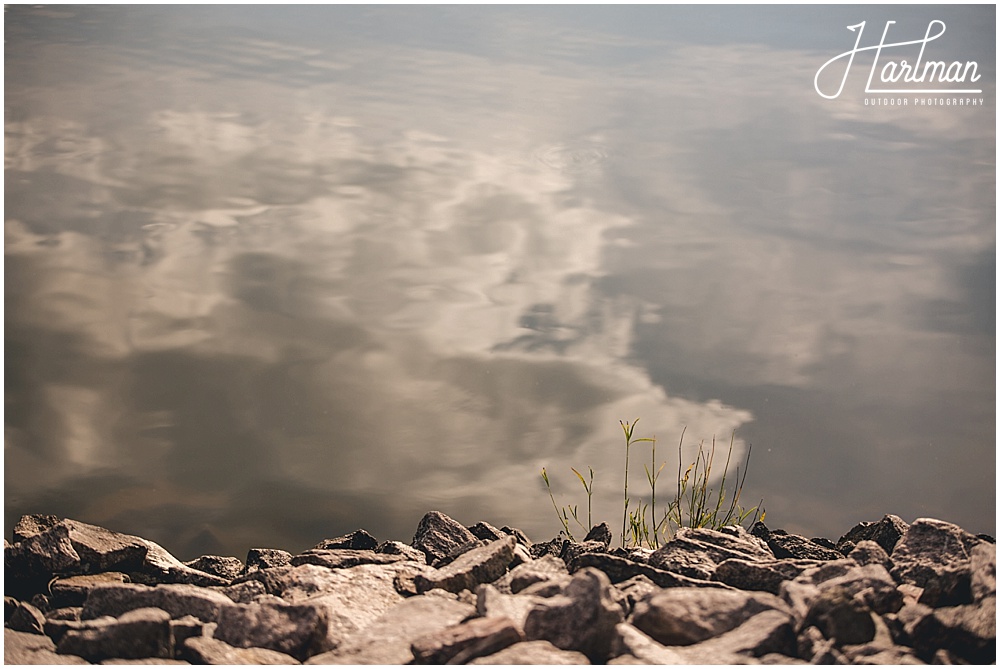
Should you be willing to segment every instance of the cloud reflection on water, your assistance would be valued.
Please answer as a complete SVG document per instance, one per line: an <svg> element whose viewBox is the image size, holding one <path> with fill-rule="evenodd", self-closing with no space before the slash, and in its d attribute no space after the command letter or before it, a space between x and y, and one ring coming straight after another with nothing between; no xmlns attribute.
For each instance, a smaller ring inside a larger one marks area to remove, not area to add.
<svg viewBox="0 0 1000 669"><path fill-rule="evenodd" d="M855 476L860 498L884 483L877 462L909 448L886 427L952 393L969 393L972 414L983 411L985 333L969 333L962 313L970 301L957 277L989 254L994 238L987 169L992 160L976 110L845 115L850 105L824 106L808 85L817 63L814 54L749 45L648 47L643 57L604 67L574 62L590 42L569 30L559 66L409 45L320 48L246 34L186 48L116 50L99 44L35 44L37 80L8 90L7 165L7 514L45 510L127 528L184 554L270 544L294 549L362 525L384 538L406 538L423 512L436 507L469 523L482 519L519 526L540 540L555 532L537 474L546 465L567 502L575 495L568 467L595 467L600 485L594 515L614 519L622 454L617 420L637 417L670 448L686 424L690 443L744 428L767 411L756 395L797 390L810 397L802 414L822 407L822 388L856 398L837 401L839 416L889 416L845 433L792 415L765 420L789 424L787 434L826 430L819 443L853 435L872 453L845 443L829 456L787 451L778 459L762 454L770 508L819 533L860 519L855 508L835 509L774 472L833 489ZM957 194L925 156L931 150L949 155L947 167L968 175ZM955 303L954 332L928 332L924 320ZM95 63L77 79L62 79L67 62ZM867 469L830 477L838 460ZM983 416L976 418L968 439L982 439ZM689 392L675 395L671 384L694 380ZM975 444L963 464L987 453ZM913 466L919 482L935 470Z"/></svg>

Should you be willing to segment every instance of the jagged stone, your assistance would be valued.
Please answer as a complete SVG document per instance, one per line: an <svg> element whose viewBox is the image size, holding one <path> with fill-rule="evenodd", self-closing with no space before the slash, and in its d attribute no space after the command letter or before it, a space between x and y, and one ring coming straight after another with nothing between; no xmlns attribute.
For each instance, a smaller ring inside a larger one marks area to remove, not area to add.
<svg viewBox="0 0 1000 669"><path fill-rule="evenodd" d="M533 561L529 551L522 543L515 543L513 558L508 568L512 569L523 564Z"/></svg>
<svg viewBox="0 0 1000 669"><path fill-rule="evenodd" d="M755 561L732 558L720 563L713 574L711 579L742 590L761 591L777 595L783 582L793 579L807 569L819 566L822 562L815 560L796 560L792 559Z"/></svg>
<svg viewBox="0 0 1000 669"><path fill-rule="evenodd" d="M278 549L260 548L251 548L248 552L244 570L244 574L250 574L256 571L281 567L289 565L293 556L289 552Z"/></svg>
<svg viewBox="0 0 1000 669"><path fill-rule="evenodd" d="M607 547L602 541L587 541L585 542L569 542L564 545L563 550L560 556L567 565L571 564L574 559L584 554L591 553L595 553L602 554L606 553Z"/></svg>
<svg viewBox="0 0 1000 669"><path fill-rule="evenodd" d="M476 610L480 616L490 618L506 618L511 620L519 630L523 633L525 619L532 608L544 599L543 597L522 594L514 595L503 593L489 583L478 587L477 594Z"/></svg>
<svg viewBox="0 0 1000 669"><path fill-rule="evenodd" d="M582 653L561 649L546 640L536 640L523 642L512 645L497 653L472 660L469 664L476 665L526 665L530 664L545 665L585 665L590 663L587 657Z"/></svg>
<svg viewBox="0 0 1000 669"><path fill-rule="evenodd" d="M980 602L987 598L996 596L996 544L984 542L973 547L970 556L970 566L971 576L970 587L974 602Z"/></svg>
<svg viewBox="0 0 1000 669"><path fill-rule="evenodd" d="M533 544L532 543L524 532L518 529L506 525L500 528L500 531L515 538L519 544L530 550Z"/></svg>
<svg viewBox="0 0 1000 669"><path fill-rule="evenodd" d="M89 664L86 660L78 656L56 653L56 646L48 636L16 631L9 628L4 628L3 660L5 665L47 665L70 664Z"/></svg>
<svg viewBox="0 0 1000 669"><path fill-rule="evenodd" d="M291 558L290 563L293 567L305 564L311 564L333 569L349 568L363 564L388 564L407 560L406 556L383 553L377 553L371 550L337 549L311 549Z"/></svg>
<svg viewBox="0 0 1000 669"><path fill-rule="evenodd" d="M996 662L996 597L988 597L980 603L938 608L918 620L912 627L911 637L915 647L923 658L929 662L938 649L944 649L968 662L979 664Z"/></svg>
<svg viewBox="0 0 1000 669"><path fill-rule="evenodd" d="M140 658L172 658L173 654L169 624L170 614L158 608L139 608L123 614L116 619L107 617L86 621L86 628L66 630L57 645L58 653L80 656L92 662L113 658L131 659Z"/></svg>
<svg viewBox="0 0 1000 669"><path fill-rule="evenodd" d="M414 582L419 594L435 588L439 588L455 593L465 590L474 591L481 583L491 583L502 576L513 557L516 540L509 536L465 553L443 569L432 569L415 575Z"/></svg>
<svg viewBox="0 0 1000 669"><path fill-rule="evenodd" d="M812 604L820 595L824 589L842 588L848 597L858 599L879 615L898 611L903 604L903 596L897 589L895 583L885 568L877 564L859 565L852 560L846 559L826 562L817 567L807 569L794 579L783 583L781 587L780 595L791 607L798 620L805 618Z"/></svg>
<svg viewBox="0 0 1000 669"><path fill-rule="evenodd" d="M751 617L765 611L776 610L788 615L790 611L786 603L774 595L761 592L691 588L668 588L636 604L631 622L637 628L661 644L668 646L680 646L694 644L722 634L738 627Z"/></svg>
<svg viewBox="0 0 1000 669"><path fill-rule="evenodd" d="M175 618L191 615L206 622L217 621L221 610L234 604L230 599L221 593L205 588L181 584L165 584L152 587L138 584L119 583L102 585L92 588L84 604L81 619L92 619L104 616L119 616L129 611L142 608L157 608L165 611Z"/></svg>
<svg viewBox="0 0 1000 669"><path fill-rule="evenodd" d="M486 542L496 541L505 538L506 534L485 521L481 521L467 528L476 539Z"/></svg>
<svg viewBox="0 0 1000 669"><path fill-rule="evenodd" d="M477 539L471 541L460 545L450 550L447 554L442 557L437 559L430 563L431 566L437 569L443 568L449 565L463 555L485 545L487 543Z"/></svg>
<svg viewBox="0 0 1000 669"><path fill-rule="evenodd" d="M188 567L217 576L230 581L236 578L243 573L244 567L243 563L237 558L233 557L209 555L204 555L192 561L183 563Z"/></svg>
<svg viewBox="0 0 1000 669"><path fill-rule="evenodd" d="M932 607L965 604L973 602L971 587L971 551L983 541L955 525L935 519L922 518L916 520L907 530L892 553L892 575L899 583L909 583L925 589L919 601Z"/></svg>
<svg viewBox="0 0 1000 669"><path fill-rule="evenodd" d="M612 538L612 533L609 526L606 522L603 522L598 525L593 526L584 539L583 543L594 541L600 542L603 546L605 551L609 549Z"/></svg>
<svg viewBox="0 0 1000 669"><path fill-rule="evenodd" d="M631 624L621 623L615 627L616 635L612 642L610 654L613 658L629 655L641 664L668 665L686 664L686 658L678 652L659 643Z"/></svg>
<svg viewBox="0 0 1000 669"><path fill-rule="evenodd" d="M887 514L877 522L864 521L856 525L837 541L837 549L846 555L859 543L864 540L870 540L879 544L888 555L892 555L896 545L910 526L898 516Z"/></svg>
<svg viewBox="0 0 1000 669"><path fill-rule="evenodd" d="M219 587L215 590L230 598L235 603L251 603L258 600L262 595L270 595L264 583L258 580L247 580L229 586Z"/></svg>
<svg viewBox="0 0 1000 669"><path fill-rule="evenodd" d="M765 542L749 533L740 526L733 526L716 530L701 528L680 528L672 541L650 554L649 563L652 567L707 581L709 580L720 562L733 558L752 560L771 560L775 557Z"/></svg>
<svg viewBox="0 0 1000 669"><path fill-rule="evenodd" d="M29 538L36 536L45 532L61 522L61 518L55 515L49 514L30 514L21 516L15 524L12 530L12 537L15 544L22 542Z"/></svg>
<svg viewBox="0 0 1000 669"><path fill-rule="evenodd" d="M413 659L411 648L412 642L422 636L453 626L474 614L475 608L469 604L441 597L427 595L404 600L393 607L364 629L348 638L334 650L314 656L305 664L385 664L398 665L410 663Z"/></svg>
<svg viewBox="0 0 1000 669"><path fill-rule="evenodd" d="M614 584L617 591L623 595L626 606L626 616L631 615L634 609L636 603L660 591L662 589L654 583L647 577L642 575L638 575L624 581Z"/></svg>
<svg viewBox="0 0 1000 669"><path fill-rule="evenodd" d="M924 664L911 649L898 646L887 646L871 643L854 646L843 647L842 651L845 664L864 665L920 665Z"/></svg>
<svg viewBox="0 0 1000 669"><path fill-rule="evenodd" d="M200 637L204 635L207 628L214 629L213 624L204 622L193 616L188 615L177 619L172 619L169 623L171 642L171 647L174 649L175 657L179 650L183 648L184 643L188 638Z"/></svg>
<svg viewBox="0 0 1000 669"><path fill-rule="evenodd" d="M39 609L32 605L26 602L19 602L6 623L6 626L16 631L37 634L44 634L45 617Z"/></svg>
<svg viewBox="0 0 1000 669"><path fill-rule="evenodd" d="M810 661L814 664L842 664L843 655L835 647L835 642L831 639L827 639L816 626L805 626L797 637L797 656Z"/></svg>
<svg viewBox="0 0 1000 669"><path fill-rule="evenodd" d="M441 512L431 511L424 515L419 523L411 545L424 553L428 564L433 564L437 561L448 556L456 549L468 544L478 541L472 533L459 523Z"/></svg>
<svg viewBox="0 0 1000 669"><path fill-rule="evenodd" d="M567 587L573 578L569 575L551 579L551 580L535 583L520 591L519 595L534 596L545 598L549 598L554 596L563 594L566 587Z"/></svg>
<svg viewBox="0 0 1000 669"><path fill-rule="evenodd" d="M160 658L144 658L132 659L112 658L100 662L99 665L149 665L153 664L158 665L190 665L191 663L184 660Z"/></svg>
<svg viewBox="0 0 1000 669"><path fill-rule="evenodd" d="M585 568L576 573L562 594L543 601L530 611L525 621L525 634L529 640L546 640L565 650L576 650L583 653L593 662L606 662L615 633L615 626L625 619L609 580L605 574L593 568Z"/></svg>
<svg viewBox="0 0 1000 669"><path fill-rule="evenodd" d="M892 562L888 554L878 543L871 540L860 540L849 553L848 557L861 565L874 564L882 565L888 572L892 567Z"/></svg>
<svg viewBox="0 0 1000 669"><path fill-rule="evenodd" d="M411 650L416 664L464 664L475 658L495 653L515 643L524 641L524 634L509 618L494 617L490 618L475 618L459 624L418 638L411 643Z"/></svg>
<svg viewBox="0 0 1000 669"><path fill-rule="evenodd" d="M359 529L349 534L340 536L332 539L325 539L315 546L313 550L325 550L340 549L363 550L369 551L377 549L378 543L375 537L363 529Z"/></svg>
<svg viewBox="0 0 1000 669"><path fill-rule="evenodd" d="M862 603L850 597L843 587L829 587L822 590L817 598L813 599L804 621L803 625L813 625L819 629L826 638L835 640L838 645L853 644L865 644L875 637L875 625L870 612Z"/></svg>
<svg viewBox="0 0 1000 669"><path fill-rule="evenodd" d="M547 555L515 567L494 584L502 592L517 593L536 583L569 577L569 573L564 562L556 556Z"/></svg>
<svg viewBox="0 0 1000 669"><path fill-rule="evenodd" d="M794 631L794 619L786 612L779 610L766 610L750 617L735 628L709 639L678 650L693 662L708 664L727 664L733 662L733 656L745 656L760 657L768 654L775 653L785 656L794 656L797 651L797 643Z"/></svg>
<svg viewBox="0 0 1000 669"><path fill-rule="evenodd" d="M402 556L407 560L422 563L426 563L426 557L424 553L417 549L398 541L387 541L377 547L376 552L381 554L398 555Z"/></svg>
<svg viewBox="0 0 1000 669"><path fill-rule="evenodd" d="M836 560L843 558L843 554L836 550L825 547L802 536L793 534L780 534L772 532L767 540L767 544L774 556L780 559Z"/></svg>
<svg viewBox="0 0 1000 669"><path fill-rule="evenodd" d="M547 556L561 556L565 545L569 540L561 537L557 537L547 542L537 543L530 546L529 552L534 559L538 559Z"/></svg>
<svg viewBox="0 0 1000 669"><path fill-rule="evenodd" d="M104 573L73 576L52 581L49 587L51 593L50 605L56 608L82 606L90 591L95 587L103 585L129 583L130 579L126 574L119 572L106 572Z"/></svg>
<svg viewBox="0 0 1000 669"><path fill-rule="evenodd" d="M687 576L678 573L662 570L621 557L605 553L584 553L575 558L569 565L569 572L574 573L585 568L595 568L605 573L612 583L618 583L640 575L644 576L661 588L686 587L697 587L717 589L730 589L726 584Z"/></svg>
<svg viewBox="0 0 1000 669"><path fill-rule="evenodd" d="M301 661L328 649L329 619L326 607L309 602L292 604L264 602L245 605L235 604L221 609L213 637L239 648L257 647L273 650L290 655Z"/></svg>
<svg viewBox="0 0 1000 669"><path fill-rule="evenodd" d="M261 648L237 648L217 639L206 637L194 637L186 640L180 652L180 656L194 664L217 665L290 665L299 664L297 659L287 654L272 650Z"/></svg>

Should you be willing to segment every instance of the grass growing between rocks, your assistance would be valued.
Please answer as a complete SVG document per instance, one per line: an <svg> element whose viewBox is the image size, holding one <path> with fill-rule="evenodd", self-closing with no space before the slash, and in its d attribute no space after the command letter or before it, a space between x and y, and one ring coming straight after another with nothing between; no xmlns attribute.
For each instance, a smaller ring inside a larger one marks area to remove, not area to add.
<svg viewBox="0 0 1000 669"><path fill-rule="evenodd" d="M742 471L737 464L734 475L729 481L732 491L726 488L735 442L735 431L731 438L717 489L708 486L716 463L717 446L714 436L710 448L702 441L693 462L683 469L683 442L686 429L682 431L678 444L678 465L674 498L658 517L656 505L657 483L666 461L657 465L656 451L657 437L634 437L637 420L620 422L625 438L625 454L621 545L655 549L671 539L682 527L718 529L727 526L749 524L764 519L763 500L752 508L743 508L740 503L752 448L749 444ZM572 541L576 541L570 526L570 518L586 532L592 527L592 505L594 470L589 468L589 482L576 468L571 468L587 494L587 525L580 520L578 505L559 506L555 500L547 470L542 468L541 475L564 534ZM650 492L649 502L633 502L629 495L629 464L631 447L638 443L651 443L651 461L643 466Z"/></svg>

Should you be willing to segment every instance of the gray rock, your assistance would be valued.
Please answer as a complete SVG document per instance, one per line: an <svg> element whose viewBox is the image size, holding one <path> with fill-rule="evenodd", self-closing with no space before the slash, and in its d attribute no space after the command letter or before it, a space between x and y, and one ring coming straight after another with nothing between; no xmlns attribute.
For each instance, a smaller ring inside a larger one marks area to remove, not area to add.
<svg viewBox="0 0 1000 669"><path fill-rule="evenodd" d="M898 590L895 583L885 568L877 564L859 565L850 559L825 562L819 566L805 570L797 578L782 583L780 595L791 607L796 618L801 620L805 618L812 604L820 595L823 590L838 588L842 588L847 597L858 599L874 612L881 615L898 611L903 603L903 596Z"/></svg>
<svg viewBox="0 0 1000 669"><path fill-rule="evenodd" d="M612 538L612 533L606 521L599 524L600 525L593 526L584 539L584 543L595 541L603 544L604 550L605 552L609 549Z"/></svg>
<svg viewBox="0 0 1000 669"><path fill-rule="evenodd" d="M719 564L712 576L714 580L742 590L761 591L777 595L783 582L793 579L806 570L821 565L820 560L773 560L754 561L733 558L726 560Z"/></svg>
<svg viewBox="0 0 1000 669"><path fill-rule="evenodd" d="M293 566L299 566L305 564L311 564L333 569L339 569L348 568L364 564L388 564L407 560L406 556L383 553L377 553L372 550L334 549L310 549L297 556L292 557L289 563Z"/></svg>
<svg viewBox="0 0 1000 669"><path fill-rule="evenodd" d="M494 617L490 618L475 618L451 627L418 638L410 645L415 664L464 664L473 659L495 653L511 645L525 640L522 631L508 618Z"/></svg>
<svg viewBox="0 0 1000 669"><path fill-rule="evenodd" d="M329 649L327 644L329 621L327 608L311 603L284 604L265 602L245 605L235 604L222 609L213 636L237 648L257 647L273 650L290 655L301 661Z"/></svg>
<svg viewBox="0 0 1000 669"><path fill-rule="evenodd" d="M686 576L675 572L666 571L619 556L603 553L584 553L575 558L569 565L569 572L574 573L585 568L595 568L605 573L612 583L618 583L637 576L644 576L661 588L684 587L699 587L717 589L730 589L727 585L723 583Z"/></svg>
<svg viewBox="0 0 1000 669"><path fill-rule="evenodd" d="M171 644L174 651L175 655L182 649L185 641L190 638L200 637L205 634L206 628L210 629L214 629L213 624L204 622L193 616L185 616L176 620L172 619L169 623L171 640Z"/></svg>
<svg viewBox="0 0 1000 669"><path fill-rule="evenodd" d="M481 521L467 528L476 539L487 542L497 541L506 537L508 535L485 521Z"/></svg>
<svg viewBox="0 0 1000 669"><path fill-rule="evenodd" d="M16 631L37 634L44 634L45 617L39 609L32 605L26 602L19 602L10 617L7 621L6 626Z"/></svg>
<svg viewBox="0 0 1000 669"><path fill-rule="evenodd" d="M129 659L113 658L104 660L98 664L103 665L190 665L191 663L184 660L159 658L147 658Z"/></svg>
<svg viewBox="0 0 1000 669"><path fill-rule="evenodd" d="M622 582L615 584L615 588L625 597L626 607L626 615L629 616L634 609L636 603L660 591L662 589L645 576L639 575Z"/></svg>
<svg viewBox="0 0 1000 669"><path fill-rule="evenodd" d="M530 611L525 621L525 634L529 640L547 640L562 649L580 651L593 662L604 662L608 657L612 641L615 637L615 626L624 620L623 612L612 592L613 587L605 574L593 568L585 568L574 575L562 594L543 601Z"/></svg>
<svg viewBox="0 0 1000 669"><path fill-rule="evenodd" d="M727 664L733 661L732 656L743 656L760 657L768 654L775 653L785 656L794 656L797 651L797 644L794 628L794 620L789 614L779 610L766 610L751 617L737 627L711 639L678 650L692 661L707 664Z"/></svg>
<svg viewBox="0 0 1000 669"><path fill-rule="evenodd" d="M919 601L933 607L951 605L967 604L973 601L971 589L971 552L982 541L956 525L935 519L922 518L916 520L907 530L891 555L894 566L891 573L898 582L912 584L925 589Z"/></svg>
<svg viewBox="0 0 1000 669"><path fill-rule="evenodd" d="M866 644L875 638L875 623L869 610L860 602L848 595L847 591L841 587L829 587L822 590L817 598L813 599L803 624L812 625L819 629L825 638L835 640L839 646L850 644Z"/></svg>
<svg viewBox="0 0 1000 669"><path fill-rule="evenodd" d="M204 555L192 561L183 563L190 568L211 574L230 581L238 577L244 571L244 565L238 558L232 557L209 555Z"/></svg>
<svg viewBox="0 0 1000 669"><path fill-rule="evenodd" d="M497 586L502 590L506 587L511 593L517 593L536 583L553 580L560 580L569 576L565 563L557 556L547 555L516 567L507 574Z"/></svg>
<svg viewBox="0 0 1000 669"><path fill-rule="evenodd" d="M836 560L845 557L839 551L825 547L802 536L793 534L780 534L773 531L767 539L767 544L775 556L780 559Z"/></svg>
<svg viewBox="0 0 1000 669"><path fill-rule="evenodd" d="M270 569L285 566L290 564L292 556L289 552L278 549L262 548L251 548L248 553L244 570L244 574L250 574L256 571Z"/></svg>
<svg viewBox="0 0 1000 669"><path fill-rule="evenodd" d="M217 665L290 665L299 664L297 659L289 655L277 651L260 648L237 648L217 639L206 637L194 637L186 640L180 653L183 658L194 664Z"/></svg>
<svg viewBox="0 0 1000 669"><path fill-rule="evenodd" d="M570 565L574 559L584 554L593 553L603 554L607 552L607 547L602 541L587 541L585 542L572 542L566 543L560 556L567 565Z"/></svg>
<svg viewBox="0 0 1000 669"><path fill-rule="evenodd" d="M810 661L814 664L846 664L846 659L835 647L835 642L831 639L827 639L816 626L806 626L799 634L797 640L797 656Z"/></svg>
<svg viewBox="0 0 1000 669"><path fill-rule="evenodd" d="M664 646L680 646L693 644L718 636L736 628L753 616L765 611L775 610L787 615L791 614L787 604L771 593L691 588L672 588L663 590L636 604L631 621L634 626Z"/></svg>
<svg viewBox="0 0 1000 669"><path fill-rule="evenodd" d="M533 544L532 543L524 532L518 529L506 525L500 528L500 531L510 536L514 536L518 543L530 551Z"/></svg>
<svg viewBox="0 0 1000 669"><path fill-rule="evenodd" d="M673 540L650 555L649 562L650 566L660 569L707 581L721 562L733 558L749 560L773 560L775 556L764 541L751 535L739 525L716 530L701 528L682 528L678 530Z"/></svg>
<svg viewBox="0 0 1000 669"><path fill-rule="evenodd" d="M86 660L78 656L57 654L55 643L47 636L17 631L9 628L4 628L3 660L5 665L45 665L68 664L89 664Z"/></svg>
<svg viewBox="0 0 1000 669"><path fill-rule="evenodd" d="M578 652L561 649L546 640L536 640L514 644L497 653L472 660L469 664L476 665L585 665L590 663L585 655Z"/></svg>
<svg viewBox="0 0 1000 669"><path fill-rule="evenodd" d="M616 635L612 643L610 654L613 658L628 655L643 664L668 665L686 664L686 658L678 652L659 643L629 623L622 623L616 626Z"/></svg>
<svg viewBox="0 0 1000 669"><path fill-rule="evenodd" d="M359 529L349 534L330 539L325 539L315 546L314 549L321 550L340 549L363 550L375 550L378 545L378 541L369 533L363 529Z"/></svg>
<svg viewBox="0 0 1000 669"><path fill-rule="evenodd" d="M971 581L970 586L974 602L980 602L987 598L996 596L996 544L984 542L973 547L970 556Z"/></svg>
<svg viewBox="0 0 1000 669"><path fill-rule="evenodd" d="M215 589L229 598L235 603L251 603L258 600L260 597L265 595L270 596L264 583L258 580L249 580L233 584L232 586L219 587Z"/></svg>
<svg viewBox="0 0 1000 669"><path fill-rule="evenodd" d="M92 619L104 616L117 617L129 611L142 608L157 608L167 612L174 618L190 615L207 622L217 621L221 610L234 605L232 601L221 593L205 588L181 584L166 584L153 587L137 584L118 583L97 586L92 588L84 604L81 619Z"/></svg>
<svg viewBox="0 0 1000 669"><path fill-rule="evenodd" d="M981 603L937 608L929 615L924 616L915 623L911 635L914 645L923 660L930 661L937 650L944 649L967 662L978 664L996 663L996 597L988 597Z"/></svg>
<svg viewBox="0 0 1000 669"><path fill-rule="evenodd" d="M5 547L5 572L14 574L21 579L44 578L59 573L77 573L83 570L80 556L76 551L70 538L71 527L61 522L40 532L28 535L12 546Z"/></svg>
<svg viewBox="0 0 1000 669"><path fill-rule="evenodd" d="M848 555L848 557L861 565L874 564L878 564L884 567L888 572L892 567L892 563L888 554L878 543L871 540L860 540L855 546Z"/></svg>
<svg viewBox="0 0 1000 669"><path fill-rule="evenodd" d="M874 541L882 547L888 555L892 555L896 545L910 526L896 515L887 514L879 522L862 522L856 525L837 541L837 547L844 554L848 554L853 546L864 540Z"/></svg>
<svg viewBox="0 0 1000 669"><path fill-rule="evenodd" d="M399 665L413 662L411 644L418 638L450 627L475 614L475 609L471 605L442 597L426 595L404 600L389 610L364 629L348 638L334 650L311 657L305 664L384 664Z"/></svg>
<svg viewBox="0 0 1000 669"><path fill-rule="evenodd" d="M88 621L85 628L65 631L57 646L58 653L80 656L92 662L113 658L131 659L140 658L173 658L169 623L171 614L157 608L141 608L126 612L117 619L106 617Z"/></svg>
<svg viewBox="0 0 1000 669"><path fill-rule="evenodd" d="M387 541L377 547L376 552L392 555L398 555L403 557L407 560L422 563L426 563L426 557L423 552L410 546L398 541Z"/></svg>
<svg viewBox="0 0 1000 669"><path fill-rule="evenodd" d="M448 556L455 550L463 546L477 541L476 537L462 525L441 512L431 511L424 515L419 523L411 545L425 554L427 563L432 564L439 560Z"/></svg>
<svg viewBox="0 0 1000 669"><path fill-rule="evenodd" d="M512 569L516 567L533 561L529 551L524 545L517 543L514 549L514 555L508 569Z"/></svg>
<svg viewBox="0 0 1000 669"><path fill-rule="evenodd" d="M562 553L564 547L568 540L561 537L557 537L547 542L537 543L530 546L529 551L531 555L535 560L549 555L559 557Z"/></svg>
<svg viewBox="0 0 1000 669"><path fill-rule="evenodd" d="M517 628L523 633L525 621L530 610L545 598L544 597L523 594L515 595L503 593L492 585L486 584L479 587L477 594L476 610L480 616L491 618L505 618L511 620Z"/></svg>
<svg viewBox="0 0 1000 669"><path fill-rule="evenodd" d="M493 582L500 578L506 571L507 566L513 558L516 540L510 536L465 553L442 569L431 569L415 575L414 582L419 594L437 588L457 593L463 590L474 591L480 584Z"/></svg>
<svg viewBox="0 0 1000 669"><path fill-rule="evenodd" d="M51 593L50 604L57 608L82 606L90 591L95 587L103 585L128 583L130 579L126 574L119 572L105 572L105 573L74 576L59 579L52 582L49 587Z"/></svg>
<svg viewBox="0 0 1000 669"><path fill-rule="evenodd" d="M49 514L32 514L22 516L15 524L12 530L12 537L15 544L43 533L55 526L61 521L60 517Z"/></svg>
<svg viewBox="0 0 1000 669"><path fill-rule="evenodd" d="M865 665L921 665L925 663L919 659L912 649L898 646L886 646L878 644L871 643L854 646L848 646L842 649L844 664Z"/></svg>

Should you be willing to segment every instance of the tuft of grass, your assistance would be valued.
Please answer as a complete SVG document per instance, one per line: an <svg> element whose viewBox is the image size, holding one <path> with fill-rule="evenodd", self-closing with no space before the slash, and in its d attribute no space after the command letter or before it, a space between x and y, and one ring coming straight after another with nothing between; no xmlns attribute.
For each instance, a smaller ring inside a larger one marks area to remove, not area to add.
<svg viewBox="0 0 1000 669"><path fill-rule="evenodd" d="M666 462L656 463L656 437L634 437L638 418L630 422L619 421L625 437L625 456L623 490L623 513L621 543L623 548L629 545L654 549L670 539L683 527L716 529L733 525L743 525L750 517L750 524L764 517L763 500L756 506L746 509L739 504L753 447L749 444L742 472L738 464L731 482L734 487L732 491L726 489L735 441L735 430L732 434L718 489L709 487L716 456L716 442L714 436L709 450L702 441L693 462L683 471L683 444L686 428L682 431L678 444L678 464L675 498L657 520L656 497L657 482ZM583 487L587 497L587 526L580 520L577 506L559 506L555 500L546 469L542 467L541 474L554 509L566 535L571 541L575 541L569 522L571 517L585 532L593 527L592 502L594 471L589 467L589 482L576 468L571 468ZM631 445L644 442L652 444L650 464L643 467L650 490L649 503L641 502L635 507L629 495L629 466Z"/></svg>

